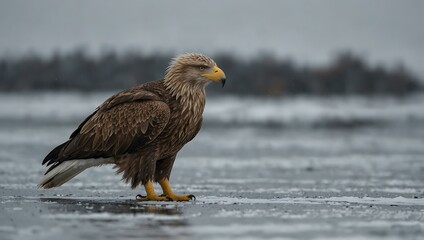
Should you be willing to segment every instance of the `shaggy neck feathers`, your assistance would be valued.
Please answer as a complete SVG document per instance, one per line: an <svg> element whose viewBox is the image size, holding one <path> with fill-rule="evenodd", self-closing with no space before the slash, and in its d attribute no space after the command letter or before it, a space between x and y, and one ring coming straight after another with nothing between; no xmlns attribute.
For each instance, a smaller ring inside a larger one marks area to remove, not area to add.
<svg viewBox="0 0 424 240"><path fill-rule="evenodd" d="M172 96L176 98L180 103L184 112L193 114L196 119L200 118L203 112L205 104L205 87L207 83L187 78L182 64L174 63L167 70L164 80L164 84L166 88Z"/></svg>

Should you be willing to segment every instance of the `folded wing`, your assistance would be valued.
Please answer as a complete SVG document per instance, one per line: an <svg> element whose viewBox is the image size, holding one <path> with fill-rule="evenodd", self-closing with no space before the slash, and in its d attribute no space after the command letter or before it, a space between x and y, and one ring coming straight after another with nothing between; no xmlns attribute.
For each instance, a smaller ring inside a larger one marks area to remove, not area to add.
<svg viewBox="0 0 424 240"><path fill-rule="evenodd" d="M120 93L112 97L106 101L77 128L71 135L70 139L66 142L53 149L44 159L43 164L52 165L46 173L50 171L63 162L68 160L79 159L106 158L133 152L142 147L144 147L154 141L168 123L170 115L170 110L167 104L163 102L154 94L146 91L137 91L137 94L129 92Z"/></svg>

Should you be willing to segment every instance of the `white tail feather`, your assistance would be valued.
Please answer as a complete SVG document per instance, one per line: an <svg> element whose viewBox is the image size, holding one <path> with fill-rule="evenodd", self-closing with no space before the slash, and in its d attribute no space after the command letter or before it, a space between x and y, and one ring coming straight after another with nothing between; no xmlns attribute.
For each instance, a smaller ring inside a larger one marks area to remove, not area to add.
<svg viewBox="0 0 424 240"><path fill-rule="evenodd" d="M44 176L39 183L37 187L44 188L50 188L60 186L88 168L105 164L109 164L114 163L114 158L99 158L97 159L87 159L71 160L65 161L53 169Z"/></svg>

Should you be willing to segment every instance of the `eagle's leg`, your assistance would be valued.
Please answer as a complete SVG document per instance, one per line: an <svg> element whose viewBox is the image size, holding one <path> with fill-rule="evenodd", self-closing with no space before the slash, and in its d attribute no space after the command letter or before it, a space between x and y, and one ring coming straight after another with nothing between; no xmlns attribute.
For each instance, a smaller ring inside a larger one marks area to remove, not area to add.
<svg viewBox="0 0 424 240"><path fill-rule="evenodd" d="M137 195L136 200L139 201L168 201L171 199L166 196L158 196L155 191L153 186L152 181L149 180L148 182L144 184L147 196L145 196Z"/></svg>
<svg viewBox="0 0 424 240"><path fill-rule="evenodd" d="M163 191L164 195L165 196L169 198L173 201L185 201L194 200L196 199L194 195L175 195L172 190L169 182L167 178L164 178L158 181Z"/></svg>

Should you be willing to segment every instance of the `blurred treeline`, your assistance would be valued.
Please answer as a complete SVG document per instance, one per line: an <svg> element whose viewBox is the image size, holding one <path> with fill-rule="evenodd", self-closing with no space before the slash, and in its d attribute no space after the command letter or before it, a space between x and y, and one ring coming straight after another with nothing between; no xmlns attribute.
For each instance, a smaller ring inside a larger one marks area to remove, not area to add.
<svg viewBox="0 0 424 240"><path fill-rule="evenodd" d="M281 60L268 55L263 55L250 59L240 59L227 54L214 56L215 61L226 73L228 81L224 93L246 95L277 96L291 94L313 94L318 95L341 94L359 94L363 95L382 94L402 95L423 90L421 82L401 66L391 69L380 67L371 67L361 58L349 52L345 52L338 55L329 66L321 67L300 67L289 60ZM94 91L124 89L146 81L162 78L171 56L166 54L148 55L137 53L118 54L114 52L105 53L98 57L88 56L82 49L66 54L56 54L49 58L32 55L15 59L9 58L0 59L0 91L40 90L73 90ZM209 91L216 92L218 88L214 87Z"/></svg>

